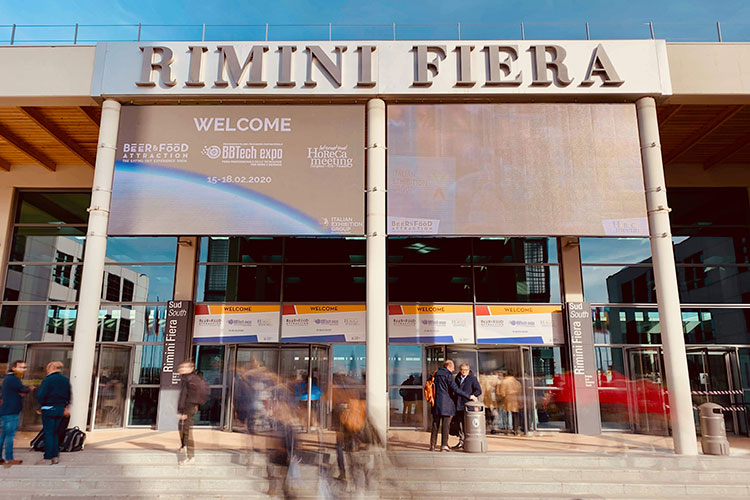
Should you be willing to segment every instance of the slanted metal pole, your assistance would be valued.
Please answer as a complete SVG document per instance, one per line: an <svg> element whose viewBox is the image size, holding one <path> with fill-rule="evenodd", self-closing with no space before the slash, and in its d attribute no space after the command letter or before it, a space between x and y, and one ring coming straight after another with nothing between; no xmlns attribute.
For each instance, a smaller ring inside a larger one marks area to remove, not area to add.
<svg viewBox="0 0 750 500"><path fill-rule="evenodd" d="M524 40L525 40L525 32L524 23L522 23L520 24L521 32L521 39Z"/></svg>
<svg viewBox="0 0 750 500"><path fill-rule="evenodd" d="M653 22L650 22L648 23L650 32L650 36L652 40L655 39L654 29L653 24Z"/></svg>
<svg viewBox="0 0 750 500"><path fill-rule="evenodd" d="M675 453L683 455L698 455L690 385L672 240L659 134L655 100L650 97L643 97L636 102L643 168L654 275L668 392Z"/></svg>
<svg viewBox="0 0 750 500"><path fill-rule="evenodd" d="M265 28L265 41L268 41L269 33L269 25L270 24L266 23Z"/></svg>
<svg viewBox="0 0 750 500"><path fill-rule="evenodd" d="M585 23L586 33L586 38L587 40L591 40L590 33L590 27L588 22Z"/></svg>
<svg viewBox="0 0 750 500"><path fill-rule="evenodd" d="M137 41L141 42L142 24L140 23L139 22L138 27Z"/></svg>
<svg viewBox="0 0 750 500"><path fill-rule="evenodd" d="M461 38L461 23L457 23L458 39L460 42Z"/></svg>
<svg viewBox="0 0 750 500"><path fill-rule="evenodd" d="M366 362L367 369L366 386L367 414L385 444L388 422L387 357L386 321L387 317L386 296L386 112L385 103L380 99L373 99L367 102L367 146L366 153L367 163L366 266L366 299L367 317Z"/></svg>
<svg viewBox="0 0 750 500"><path fill-rule="evenodd" d="M79 27L78 23L75 24L74 41L74 45L78 44L77 43Z"/></svg>
<svg viewBox="0 0 750 500"><path fill-rule="evenodd" d="M332 23L329 23L329 27L328 25L329 31L329 41L333 40L332 39Z"/></svg>
<svg viewBox="0 0 750 500"><path fill-rule="evenodd" d="M103 102L90 208L83 264L83 273L80 288L80 296L76 324L71 369L72 402L70 426L85 429L87 424L88 411L94 364L98 322L107 240L107 233L121 104L114 100L108 99Z"/></svg>
<svg viewBox="0 0 750 500"><path fill-rule="evenodd" d="M204 22L202 25L202 37L201 41L205 41L206 28L206 24Z"/></svg>
<svg viewBox="0 0 750 500"><path fill-rule="evenodd" d="M720 43L723 42L721 28L720 22L718 20L716 23L717 30L718 40Z"/></svg>
<svg viewBox="0 0 750 500"><path fill-rule="evenodd" d="M396 38L396 24L394 23L392 23L393 39L395 42Z"/></svg>
<svg viewBox="0 0 750 500"><path fill-rule="evenodd" d="M14 44L15 35L16 31L16 24L13 24L12 27L10 42L10 46Z"/></svg>

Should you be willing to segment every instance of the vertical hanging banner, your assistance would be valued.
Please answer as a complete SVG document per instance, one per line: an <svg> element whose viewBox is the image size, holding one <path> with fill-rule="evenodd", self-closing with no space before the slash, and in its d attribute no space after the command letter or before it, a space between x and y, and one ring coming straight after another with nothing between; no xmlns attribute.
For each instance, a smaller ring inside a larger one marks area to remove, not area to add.
<svg viewBox="0 0 750 500"><path fill-rule="evenodd" d="M193 335L193 341L197 344L205 344L251 342L279 342L279 325L280 305L229 304L207 305L203 304L196 306Z"/></svg>
<svg viewBox="0 0 750 500"><path fill-rule="evenodd" d="M475 318L476 326L477 344L507 343L516 344L561 344L564 340L562 313L562 306L531 306L477 305Z"/></svg>
<svg viewBox="0 0 750 500"><path fill-rule="evenodd" d="M389 308L388 331L389 343L429 343L470 344L474 343L473 314L473 306L469 305L424 304L418 305L398 305L390 304Z"/></svg>
<svg viewBox="0 0 750 500"><path fill-rule="evenodd" d="M318 305L283 305L281 337L281 342L366 342L366 304L320 304Z"/></svg>
<svg viewBox="0 0 750 500"><path fill-rule="evenodd" d="M575 407L574 417L575 431L580 434L597 435L601 433L601 418L599 404L594 343L593 321L590 303L582 302L567 302L565 306L567 329L567 336L566 343L569 352L571 365L570 369L572 376L568 378L572 382Z"/></svg>
<svg viewBox="0 0 750 500"><path fill-rule="evenodd" d="M179 365L187 358L187 347L190 335L191 315L193 302L189 301L168 301L164 330L164 335L157 420L157 430L177 430L177 409L180 385L180 376L178 372Z"/></svg>

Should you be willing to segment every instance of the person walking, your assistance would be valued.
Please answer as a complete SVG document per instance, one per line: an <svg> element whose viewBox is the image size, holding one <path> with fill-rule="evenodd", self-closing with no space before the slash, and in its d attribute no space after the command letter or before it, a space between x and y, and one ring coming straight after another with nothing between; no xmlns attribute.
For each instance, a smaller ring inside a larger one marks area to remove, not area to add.
<svg viewBox="0 0 750 500"><path fill-rule="evenodd" d="M513 434L518 435L522 425L520 412L522 405L521 397L522 387L521 383L515 378L513 371L508 370L498 388L498 394L502 399L503 407L506 413L510 417Z"/></svg>
<svg viewBox="0 0 750 500"><path fill-rule="evenodd" d="M64 416L69 416L68 406L71 401L71 387L69 379L62 374L63 363L59 361L51 361L45 366L47 374L36 393L36 397L41 407L44 442L45 446L43 459L38 461L36 465L47 464L59 464L59 430L60 422Z"/></svg>
<svg viewBox="0 0 750 500"><path fill-rule="evenodd" d="M455 395L459 395L473 401L476 400L476 396L465 391L459 387L454 379L453 374L455 367L453 360L446 360L441 368L435 372L433 379L435 390L435 401L432 410L432 425L430 441L430 451L435 451L436 447L438 430L441 430L441 446L440 451L452 451L448 445L450 422L456 411L456 405L454 401Z"/></svg>
<svg viewBox="0 0 750 500"><path fill-rule="evenodd" d="M481 387L477 378L470 369L469 363L462 363L459 368L459 372L455 379L456 384L464 391L478 398L482 393ZM470 400L456 393L456 416L454 417L457 421L457 425L459 442L453 449L459 449L463 448L465 433L464 424L465 404Z"/></svg>
<svg viewBox="0 0 750 500"><path fill-rule="evenodd" d="M195 373L195 364L189 360L180 364L178 368L178 372L181 376L180 387L180 394L178 403L179 423L179 428L181 445L180 452L186 453L186 459L180 463L186 464L194 463L194 443L192 435L192 428L195 415L200 407L209 400L210 392L208 384L201 376Z"/></svg>
<svg viewBox="0 0 750 500"><path fill-rule="evenodd" d="M7 467L20 464L24 461L14 459L13 450L14 437L18 426L19 416L22 410L22 406L23 396L29 392L30 388L23 385L21 381L26 370L27 366L24 361L18 360L12 364L11 369L7 374L2 383L2 404L0 404L0 463ZM5 449L5 459L2 458L2 454L3 446Z"/></svg>

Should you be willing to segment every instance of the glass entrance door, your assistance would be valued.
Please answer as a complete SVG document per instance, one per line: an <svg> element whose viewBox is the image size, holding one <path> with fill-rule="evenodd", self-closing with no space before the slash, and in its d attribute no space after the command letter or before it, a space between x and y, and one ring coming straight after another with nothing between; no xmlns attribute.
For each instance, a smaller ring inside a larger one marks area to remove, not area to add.
<svg viewBox="0 0 750 500"><path fill-rule="evenodd" d="M72 353L72 346L66 346L30 345L27 351L27 371L24 377L26 384L38 387L46 375L46 365L52 361L59 361L63 362L63 367L62 374L69 378ZM20 430L32 431L41 429L41 416L36 412L38 405L32 393L23 398L23 409L19 426Z"/></svg>
<svg viewBox="0 0 750 500"><path fill-rule="evenodd" d="M130 370L131 351L130 347L101 345L99 351L98 368L96 372L96 383L95 398L96 402L93 428L121 428L124 424L128 378L128 374Z"/></svg>
<svg viewBox="0 0 750 500"><path fill-rule="evenodd" d="M742 400L742 392L738 382L737 365L734 350L728 350L704 348L689 348L687 354L688 366L692 397L694 408L706 402L716 403L729 410L724 412L725 422L727 432L737 434L741 432L736 411L731 411L741 406L737 403ZM699 426L698 413L695 409L696 426Z"/></svg>
<svg viewBox="0 0 750 500"><path fill-rule="evenodd" d="M482 399L486 409L486 420L488 433L526 433L530 430L533 419L533 397L528 395L530 390L533 395L533 386L530 382L530 372L528 375L526 368L528 364L524 363L522 355L523 348L519 347L489 349L476 352L478 363L477 373L482 389Z"/></svg>
<svg viewBox="0 0 750 500"><path fill-rule="evenodd" d="M629 410L634 432L655 435L667 435L669 431L666 404L666 381L664 375L661 351L659 348L639 348L628 350L629 390Z"/></svg>
<svg viewBox="0 0 750 500"><path fill-rule="evenodd" d="M237 347L232 392L233 417L230 424L231 430L243 432L251 428L253 432L267 430L270 425L270 417L273 413L273 394L274 388L278 382L277 377L279 366L279 348Z"/></svg>

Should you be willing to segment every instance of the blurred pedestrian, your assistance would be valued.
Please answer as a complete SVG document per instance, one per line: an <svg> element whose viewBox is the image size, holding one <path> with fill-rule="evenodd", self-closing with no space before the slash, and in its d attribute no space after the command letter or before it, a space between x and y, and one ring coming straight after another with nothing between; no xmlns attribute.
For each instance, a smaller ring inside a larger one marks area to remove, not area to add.
<svg viewBox="0 0 750 500"><path fill-rule="evenodd" d="M31 390L21 382L28 365L22 360L17 360L12 364L11 369L6 375L2 384L2 404L0 404L0 422L1 426L0 435L0 463L7 467L13 465L21 464L22 460L14 459L13 448L14 436L18 427L19 417L23 407L22 398ZM5 459L2 458L2 454L3 446L5 449Z"/></svg>
<svg viewBox="0 0 750 500"><path fill-rule="evenodd" d="M44 440L45 446L43 459L39 460L36 464L59 464L59 431L60 421L65 417L69 416L68 406L71 400L71 388L69 379L62 374L63 363L59 361L51 361L45 366L47 374L36 393L37 400L41 406L41 410Z"/></svg>
<svg viewBox="0 0 750 500"><path fill-rule="evenodd" d="M178 371L181 377L180 386L180 394L178 404L180 440L181 444L180 452L185 453L186 457L181 463L185 464L194 463L194 443L192 433L192 428L195 415L200 407L207 402L210 397L210 389L207 382L199 375L195 371L195 365L190 360L179 364Z"/></svg>

